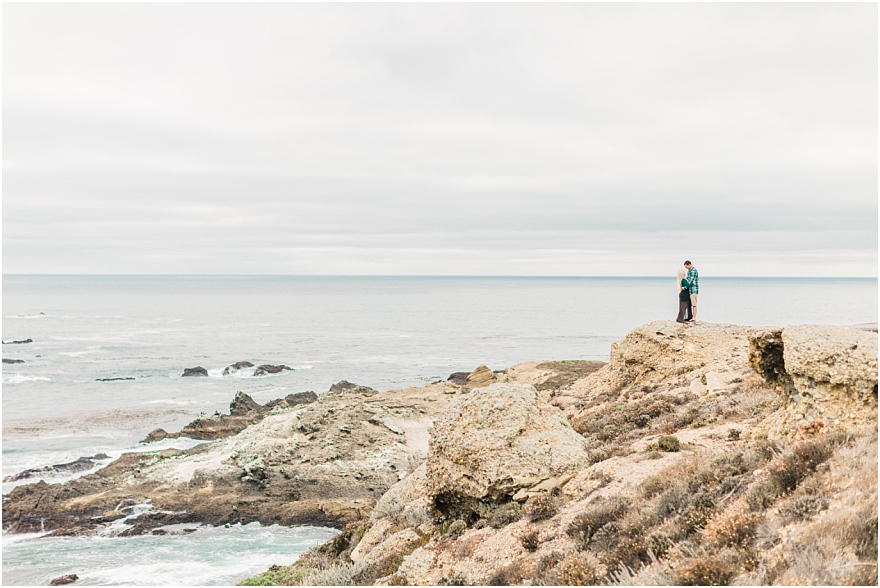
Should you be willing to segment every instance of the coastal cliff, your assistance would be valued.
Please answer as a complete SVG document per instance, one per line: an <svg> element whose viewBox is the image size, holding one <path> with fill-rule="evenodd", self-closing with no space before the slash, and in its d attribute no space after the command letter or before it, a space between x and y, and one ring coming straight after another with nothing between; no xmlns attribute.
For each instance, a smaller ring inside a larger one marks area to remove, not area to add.
<svg viewBox="0 0 880 588"><path fill-rule="evenodd" d="M641 326L613 346L609 363L591 375L546 391L518 383L492 383L457 398L434 423L426 462L380 498L370 517L351 525L331 542L307 553L291 566L277 566L244 584L516 585L665 584L694 585L753 584L877 584L877 336L853 329L804 326L756 330L733 325L681 325L664 321Z"/></svg>
<svg viewBox="0 0 880 588"><path fill-rule="evenodd" d="M20 486L2 499L5 531L88 534L125 519L125 534L162 533L173 523L321 524L343 528L337 537L291 564L276 566L245 584L621 584L844 583L876 582L877 534L877 335L853 329L807 326L762 329L704 323L690 326L660 320L643 326L612 346L609 363L575 361L529 362L496 373L484 366L423 387L380 392L346 383L314 398L279 401L266 409L237 397L228 420L214 419L209 430L229 435L184 451L128 454L99 471L64 484ZM128 519L135 506L147 503L153 510Z"/></svg>

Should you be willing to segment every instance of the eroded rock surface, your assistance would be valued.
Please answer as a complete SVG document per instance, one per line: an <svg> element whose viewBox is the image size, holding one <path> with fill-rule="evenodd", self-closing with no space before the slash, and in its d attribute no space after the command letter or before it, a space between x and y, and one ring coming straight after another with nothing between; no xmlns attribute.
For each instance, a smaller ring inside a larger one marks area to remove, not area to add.
<svg viewBox="0 0 880 588"><path fill-rule="evenodd" d="M854 424L876 422L878 373L877 352L877 334L856 328L818 325L799 325L779 328L754 329L749 332L750 348L749 360L751 367L779 392L788 406L790 417L776 424L777 429L797 425L796 421L821 421L822 426L833 426L841 423Z"/></svg>
<svg viewBox="0 0 880 588"><path fill-rule="evenodd" d="M185 368L182 377L208 377L208 373L206 369L200 366L197 366L192 368Z"/></svg>
<svg viewBox="0 0 880 588"><path fill-rule="evenodd" d="M258 421L233 435L183 451L171 450L125 455L97 472L61 485L41 483L19 486L3 499L3 527L10 532L54 531L65 535L88 534L131 513L132 508L149 500L155 511L140 516L133 533L147 532L159 526L180 523L218 524L259 521L265 524L340 526L368 515L379 496L424 460L420 434L426 435L433 418L449 401L444 384L431 388L410 388L379 393L356 385L343 391L324 394L317 401L313 392L292 396L261 406L242 394L237 397L226 420L238 423L270 407ZM210 433L214 430L203 420L176 434ZM296 403L302 395L312 402Z"/></svg>
<svg viewBox="0 0 880 588"><path fill-rule="evenodd" d="M426 475L431 494L443 508L463 508L482 500L500 502L512 498L524 500L530 490L549 480L565 477L588 461L587 447L583 437L573 430L561 410L548 404L532 386L519 384L493 384L476 390L460 399L436 421L432 430Z"/></svg>
<svg viewBox="0 0 880 588"><path fill-rule="evenodd" d="M230 415L201 416L183 427L178 433L168 433L161 429L157 429L151 432L142 442L147 443L161 440L167 438L176 438L185 437L201 440L214 440L229 437L260 421L274 409L279 407L288 408L317 401L318 396L313 392L306 392L291 394L282 399L277 399L262 405L256 402L248 395L238 391L230 405Z"/></svg>

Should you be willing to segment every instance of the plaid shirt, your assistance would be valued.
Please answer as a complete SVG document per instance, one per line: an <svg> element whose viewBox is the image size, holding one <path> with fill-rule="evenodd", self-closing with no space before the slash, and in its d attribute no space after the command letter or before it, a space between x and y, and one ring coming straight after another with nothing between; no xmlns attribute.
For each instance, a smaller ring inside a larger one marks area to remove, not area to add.
<svg viewBox="0 0 880 588"><path fill-rule="evenodd" d="M690 294L699 294L699 277L698 272L696 268L692 266L690 270L688 270L687 279L691 284L689 291Z"/></svg>

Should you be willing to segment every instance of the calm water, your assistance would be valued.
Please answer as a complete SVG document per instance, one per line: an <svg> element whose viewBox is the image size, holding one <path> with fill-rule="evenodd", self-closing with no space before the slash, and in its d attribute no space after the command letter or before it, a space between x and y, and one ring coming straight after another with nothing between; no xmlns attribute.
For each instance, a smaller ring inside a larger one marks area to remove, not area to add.
<svg viewBox="0 0 880 588"><path fill-rule="evenodd" d="M674 319L678 307L673 278L523 278L171 276L7 276L3 278L2 341L33 339L33 344L3 345L3 358L24 359L25 364L3 364L3 476L100 452L113 456L138 448L137 442L158 425L173 431L203 412L225 411L236 390L243 390L261 402L303 390L326 391L332 383L344 379L379 389L423 384L484 363L497 370L522 361L548 359L607 359L610 343L640 324L663 318ZM812 323L849 324L877 321L877 279L746 279L701 277L700 320L755 325ZM136 582L143 562L126 564L132 539L105 538L104 543L50 541L3 543L4 582L13 569L42 569L36 549L99 554L89 560L95 583ZM239 360L287 365L295 369L267 377L222 377L222 369ZM153 537L150 541L210 546L215 540L221 553L226 536L200 531L205 539ZM209 370L209 378L180 378L184 368L199 365ZM240 531L245 535L272 533L261 529ZM135 378L101 383L98 378ZM194 442L176 439L175 446L184 447ZM100 560L111 573L98 574ZM3 493L15 485L4 483Z"/></svg>

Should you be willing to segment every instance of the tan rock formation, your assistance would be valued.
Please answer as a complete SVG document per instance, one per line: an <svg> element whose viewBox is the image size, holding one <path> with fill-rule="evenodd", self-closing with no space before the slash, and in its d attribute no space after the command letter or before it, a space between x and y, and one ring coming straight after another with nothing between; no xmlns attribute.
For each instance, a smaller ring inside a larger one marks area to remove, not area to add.
<svg viewBox="0 0 880 588"><path fill-rule="evenodd" d="M846 426L876 422L878 373L877 352L877 334L856 328L818 325L800 325L781 328L754 329L749 332L750 347L749 360L751 367L778 391L788 408L769 424L772 432L796 429L815 421L817 426Z"/></svg>
<svg viewBox="0 0 880 588"><path fill-rule="evenodd" d="M495 373L485 365L480 365L472 372L467 377L466 385L475 388L485 386L497 380Z"/></svg>
<svg viewBox="0 0 880 588"><path fill-rule="evenodd" d="M389 490L371 514L372 526L352 554L358 574L353 581L375 580L378 585L651 584L767 584L779 573L789 583L874 583L877 553L870 555L876 540L876 430L855 426L857 419L838 423L849 435L824 435L822 427L768 430L768 423L808 414L798 405L838 410L858 404L865 421L876 422L876 334L854 334L833 328L795 327L753 331L734 325L681 325L665 321L642 326L613 346L610 364L564 388L574 431L531 385L499 383L474 390L449 406L434 422L427 463ZM511 508L510 498L523 499L531 492L549 492L547 517L535 518ZM512 366L499 380L520 376L532 383L555 381L538 367L549 363ZM815 575L797 561L806 549L816 558ZM663 435L675 435L674 449L664 450L658 441ZM858 521L843 518L847 512L859 512Z"/></svg>
<svg viewBox="0 0 880 588"><path fill-rule="evenodd" d="M472 508L476 501L498 502L514 497L523 501L532 492L546 492L552 489L551 479L557 481L588 461L587 447L583 437L574 432L561 410L548 404L532 386L519 384L494 384L475 390L456 402L434 423L427 464L426 478L429 494L446 508Z"/></svg>

